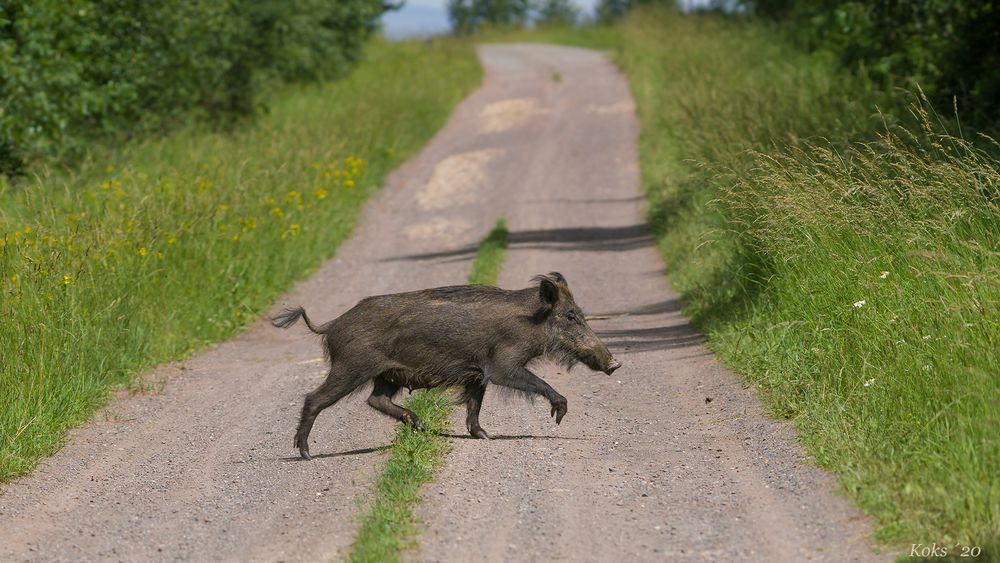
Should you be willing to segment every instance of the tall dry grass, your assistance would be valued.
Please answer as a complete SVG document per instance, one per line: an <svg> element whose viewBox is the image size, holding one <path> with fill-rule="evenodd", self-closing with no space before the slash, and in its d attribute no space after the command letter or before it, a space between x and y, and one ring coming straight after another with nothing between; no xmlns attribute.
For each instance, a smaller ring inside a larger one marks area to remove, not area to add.
<svg viewBox="0 0 1000 563"><path fill-rule="evenodd" d="M771 412L794 421L807 448L822 465L838 472L846 489L878 520L880 539L892 542L953 542L969 545L995 544L1000 524L1000 260L1000 165L996 143L984 138L963 139L956 122L934 115L918 95L878 91L863 78L846 73L823 56L798 53L760 25L711 17L687 17L665 10L637 10L620 25L619 61L629 77L642 125L640 148L643 179L652 203L651 219L675 286L723 360L761 388Z"/></svg>

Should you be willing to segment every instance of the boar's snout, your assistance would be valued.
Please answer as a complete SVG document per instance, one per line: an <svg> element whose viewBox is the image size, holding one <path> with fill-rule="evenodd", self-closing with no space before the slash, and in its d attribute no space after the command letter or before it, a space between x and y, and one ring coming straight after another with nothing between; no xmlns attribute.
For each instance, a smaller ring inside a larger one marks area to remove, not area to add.
<svg viewBox="0 0 1000 563"><path fill-rule="evenodd" d="M598 341L593 354L589 361L585 362L592 370L603 372L609 376L616 370L621 367L621 363L614 357L604 344Z"/></svg>

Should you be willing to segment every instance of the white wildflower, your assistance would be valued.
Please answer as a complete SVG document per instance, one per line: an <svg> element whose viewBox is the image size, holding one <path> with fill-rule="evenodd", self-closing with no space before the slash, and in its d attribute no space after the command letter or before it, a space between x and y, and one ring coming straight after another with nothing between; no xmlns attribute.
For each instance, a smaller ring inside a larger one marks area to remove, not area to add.
<svg viewBox="0 0 1000 563"><path fill-rule="evenodd" d="M871 378L864 382L864 387L866 387L866 388L871 386L875 383L875 379L873 378Z"/></svg>
<svg viewBox="0 0 1000 563"><path fill-rule="evenodd" d="M891 272L886 271L882 271L880 275L880 279L886 279L889 277L890 273Z"/></svg>
<svg viewBox="0 0 1000 563"><path fill-rule="evenodd" d="M866 300L859 300L861 301L854 302L853 305L854 308L860 308L866 305Z"/></svg>

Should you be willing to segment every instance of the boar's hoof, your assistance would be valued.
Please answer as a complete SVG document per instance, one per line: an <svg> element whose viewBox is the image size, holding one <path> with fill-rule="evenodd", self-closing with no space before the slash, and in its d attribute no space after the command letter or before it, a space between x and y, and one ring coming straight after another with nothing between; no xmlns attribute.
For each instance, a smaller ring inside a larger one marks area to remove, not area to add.
<svg viewBox="0 0 1000 563"><path fill-rule="evenodd" d="M422 431L426 430L426 429L421 420L413 413L408 411L409 412L404 413L400 420L417 430Z"/></svg>
<svg viewBox="0 0 1000 563"><path fill-rule="evenodd" d="M299 451L302 459L308 461L312 459L309 453L308 438L304 437L300 434L296 436L295 442L295 446Z"/></svg>
<svg viewBox="0 0 1000 563"><path fill-rule="evenodd" d="M551 409L551 416L555 417L557 425L561 423L561 421L567 412L567 404L564 398L561 402L553 402Z"/></svg>
<svg viewBox="0 0 1000 563"><path fill-rule="evenodd" d="M481 428L476 428L470 429L470 434L474 437L479 439L490 440L490 436L486 431Z"/></svg>

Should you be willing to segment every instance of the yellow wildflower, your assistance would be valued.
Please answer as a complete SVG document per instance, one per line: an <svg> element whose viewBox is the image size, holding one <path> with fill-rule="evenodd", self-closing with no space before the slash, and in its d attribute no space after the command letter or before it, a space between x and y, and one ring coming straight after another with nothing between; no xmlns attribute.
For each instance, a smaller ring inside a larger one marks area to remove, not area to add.
<svg viewBox="0 0 1000 563"><path fill-rule="evenodd" d="M284 214L280 207L274 207L271 211L272 214L280 219L284 217Z"/></svg>
<svg viewBox="0 0 1000 563"><path fill-rule="evenodd" d="M63 285L68 285L72 283L72 277L68 275L64 275L62 281Z"/></svg>
<svg viewBox="0 0 1000 563"><path fill-rule="evenodd" d="M348 188L352 188L355 187L355 182L351 179L348 179L344 180L343 185Z"/></svg>
<svg viewBox="0 0 1000 563"><path fill-rule="evenodd" d="M316 198L320 200L324 199L328 196L328 192L324 189L321 188L313 192L313 194Z"/></svg>
<svg viewBox="0 0 1000 563"><path fill-rule="evenodd" d="M140 247L138 250L138 254L143 257L145 257L148 253L148 249L145 247Z"/></svg>

